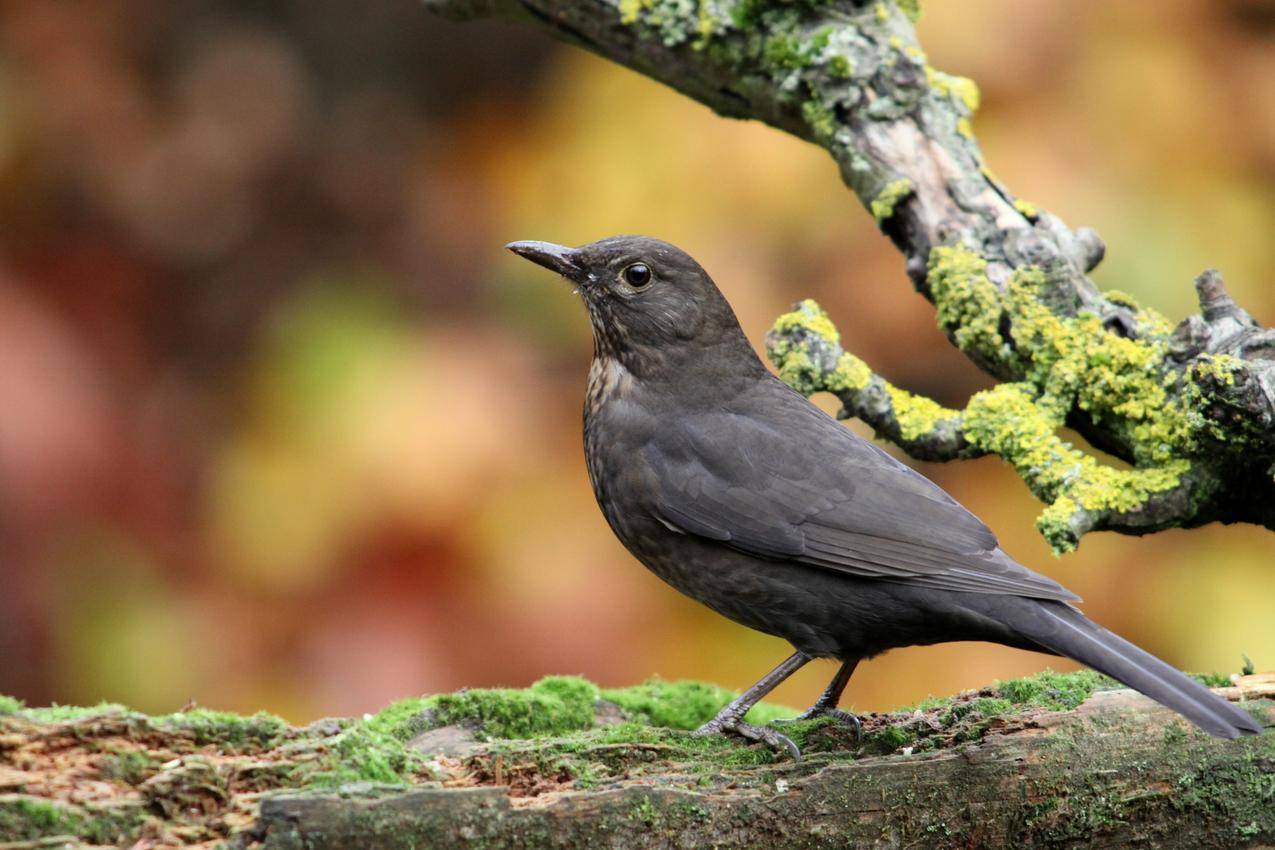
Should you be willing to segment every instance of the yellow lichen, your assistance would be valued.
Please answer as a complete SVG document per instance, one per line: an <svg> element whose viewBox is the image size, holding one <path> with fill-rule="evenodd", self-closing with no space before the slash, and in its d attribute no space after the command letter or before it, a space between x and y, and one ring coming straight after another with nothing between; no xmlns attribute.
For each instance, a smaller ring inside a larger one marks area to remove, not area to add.
<svg viewBox="0 0 1275 850"><path fill-rule="evenodd" d="M1235 381L1235 373L1245 367L1243 360L1227 354L1212 354L1199 357L1191 364L1190 371L1192 378L1197 379L1207 377L1227 386L1233 386Z"/></svg>
<svg viewBox="0 0 1275 850"><path fill-rule="evenodd" d="M839 358L836 368L824 378L823 385L827 391L835 393L847 391L857 391L865 388L872 382L873 372L863 360L845 351Z"/></svg>
<svg viewBox="0 0 1275 850"><path fill-rule="evenodd" d="M955 97L971 115L977 111L981 103L981 93L976 83L971 79L955 75L951 75L938 70L927 64L924 69L929 86L943 97Z"/></svg>
<svg viewBox="0 0 1275 850"><path fill-rule="evenodd" d="M969 352L976 352L999 359L1003 354L1004 341L999 331L999 324L1002 311L999 292L986 276L987 263L980 255L963 246L938 246L930 252L927 280L938 311L938 320L941 327L950 334L960 349Z"/></svg>
<svg viewBox="0 0 1275 850"><path fill-rule="evenodd" d="M898 424L900 436L904 441L914 441L934 431L939 422L956 418L961 415L959 411L946 408L929 398L902 390L887 383L886 388L890 398L895 420Z"/></svg>
<svg viewBox="0 0 1275 850"><path fill-rule="evenodd" d="M835 344L840 344L840 337L837 329L821 306L814 299L805 299L796 305L795 309L778 317L771 333L782 334L798 328L810 331Z"/></svg>
<svg viewBox="0 0 1275 850"><path fill-rule="evenodd" d="M1019 379L974 395L964 411L950 410L927 398L898 389L874 374L860 358L841 352L835 368L821 371L795 334L801 332L839 346L839 335L824 311L814 301L805 301L776 321L771 355L785 380L807 394L823 389L841 393L852 410L855 392L874 386L888 393L901 444L911 443L932 433L943 421L960 417L963 434L973 448L999 456L1011 463L1034 494L1047 504L1036 525L1057 553L1073 549L1079 536L1108 515L1135 512L1156 496L1182 486L1200 431L1210 424L1190 406L1202 391L1198 381L1227 385L1243 362L1226 356L1202 358L1187 371L1188 393L1174 392L1176 371L1167 362L1167 324L1153 311L1137 311L1139 327L1152 329L1134 340L1106 328L1098 315L1084 311L1071 315L1046 301L1053 289L1046 271L1035 267L1015 269L1001 292L987 277L988 261L971 249L957 244L931 250L927 280L941 326L961 348L997 364ZM1086 415L1120 443L1134 466L1129 470L1106 464L1060 437L1058 431L1077 410Z"/></svg>
<svg viewBox="0 0 1275 850"><path fill-rule="evenodd" d="M889 183L882 189L870 203L870 209L879 226L893 216L898 204L913 192L913 184L908 178L900 178Z"/></svg>
<svg viewBox="0 0 1275 850"><path fill-rule="evenodd" d="M1176 488L1191 465L1184 459L1172 459L1160 465L1124 470L1105 465L1060 438L1056 432L1061 423L1047 407L1038 404L1033 385L1026 383L1006 383L973 396L963 415L964 434L972 445L1008 460L1036 495L1050 505L1038 518L1037 526L1057 553L1075 548L1073 518L1079 509L1092 512L1129 512L1142 506L1153 496Z"/></svg>
<svg viewBox="0 0 1275 850"><path fill-rule="evenodd" d="M1139 310L1139 305L1133 296L1120 290L1107 290L1102 294L1107 301L1127 307L1133 310Z"/></svg>
<svg viewBox="0 0 1275 850"><path fill-rule="evenodd" d="M826 388L829 379L812 359L808 350L792 340L793 336L805 333L821 337L825 344L839 347L839 333L823 309L813 299L806 299L798 304L794 310L779 316L767 337L768 354L781 379L799 392L810 395ZM852 381L857 375L854 364L843 360L832 374L834 380ZM844 365L846 371L839 375Z"/></svg>
<svg viewBox="0 0 1275 850"><path fill-rule="evenodd" d="M650 0L619 0L618 8L620 15L620 22L625 25L630 25L637 22L643 9L648 7Z"/></svg>
<svg viewBox="0 0 1275 850"><path fill-rule="evenodd" d="M708 44L709 40L717 29L718 21L713 11L711 0L698 0L697 32L699 37L693 42L693 47L697 50L701 50Z"/></svg>
<svg viewBox="0 0 1275 850"><path fill-rule="evenodd" d="M1013 203L1014 208L1026 218L1034 220L1039 216L1039 211L1036 205L1029 201L1022 199L1016 199Z"/></svg>

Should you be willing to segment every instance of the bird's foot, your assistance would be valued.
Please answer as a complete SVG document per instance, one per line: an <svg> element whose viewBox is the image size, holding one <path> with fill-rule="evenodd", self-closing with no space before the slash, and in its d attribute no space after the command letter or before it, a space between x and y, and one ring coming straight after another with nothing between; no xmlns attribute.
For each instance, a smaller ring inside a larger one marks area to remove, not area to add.
<svg viewBox="0 0 1275 850"><path fill-rule="evenodd" d="M823 717L829 717L853 729L856 741L860 741L862 737L862 729L860 720L856 715L833 707L816 704L802 714L795 717L776 720L772 722L779 724L791 723Z"/></svg>
<svg viewBox="0 0 1275 850"><path fill-rule="evenodd" d="M734 734L749 740L765 744L773 750L789 752L797 763L801 761L801 751L790 738L767 726L751 724L735 718L718 716L699 727L692 734L697 737Z"/></svg>

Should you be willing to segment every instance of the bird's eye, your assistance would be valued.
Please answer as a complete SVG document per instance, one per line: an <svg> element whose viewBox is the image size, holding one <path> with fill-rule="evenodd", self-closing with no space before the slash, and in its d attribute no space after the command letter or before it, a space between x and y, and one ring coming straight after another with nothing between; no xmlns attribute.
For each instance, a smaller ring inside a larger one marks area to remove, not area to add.
<svg viewBox="0 0 1275 850"><path fill-rule="evenodd" d="M635 263L628 266L623 270L622 275L625 282L633 288L641 288L649 284L652 278L651 272L648 266L643 263Z"/></svg>

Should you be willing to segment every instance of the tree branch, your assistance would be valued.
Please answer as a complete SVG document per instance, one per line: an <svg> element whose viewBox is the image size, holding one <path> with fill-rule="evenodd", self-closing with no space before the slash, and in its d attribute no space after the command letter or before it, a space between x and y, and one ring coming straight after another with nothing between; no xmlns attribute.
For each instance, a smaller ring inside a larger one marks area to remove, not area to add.
<svg viewBox="0 0 1275 850"><path fill-rule="evenodd" d="M1006 383L949 416L869 375L866 386L837 389L846 409L919 458L944 459L995 453L1010 461L1048 507L1037 524L1057 551L1072 549L1083 534L1095 528L1137 533L1220 520L1256 522L1275 529L1275 331L1262 328L1227 297L1215 272L1198 280L1202 312L1174 327L1161 316L1117 292L1101 293L1087 276L1106 250L1092 229L1072 229L1037 205L1016 198L985 166L970 124L980 98L974 82L933 69L916 41L915 2L732 0L425 0L428 7L453 16L512 14L531 18L563 38L670 85L727 116L760 119L829 150L849 186L906 258L907 272L917 289L936 305L940 327L978 366ZM845 378L819 351L799 351L809 337L784 342L775 365L790 377L806 368L783 359L802 356L830 367L823 384L811 378L799 389L831 389ZM1064 423L1134 468L1128 471L1104 465L1052 435ZM940 415L933 429L917 430L919 420Z"/></svg>

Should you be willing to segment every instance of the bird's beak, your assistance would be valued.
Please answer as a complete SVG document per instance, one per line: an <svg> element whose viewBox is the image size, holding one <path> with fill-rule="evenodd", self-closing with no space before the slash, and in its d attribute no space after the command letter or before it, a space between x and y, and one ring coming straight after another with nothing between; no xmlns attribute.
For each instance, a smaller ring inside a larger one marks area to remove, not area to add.
<svg viewBox="0 0 1275 850"><path fill-rule="evenodd" d="M551 243L539 241L519 241L506 244L506 248L524 258L573 280L577 280L583 271L576 261L576 252L571 248Z"/></svg>

